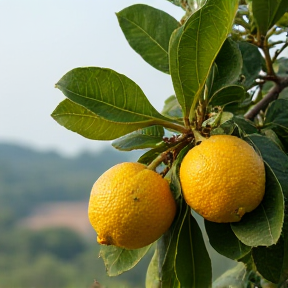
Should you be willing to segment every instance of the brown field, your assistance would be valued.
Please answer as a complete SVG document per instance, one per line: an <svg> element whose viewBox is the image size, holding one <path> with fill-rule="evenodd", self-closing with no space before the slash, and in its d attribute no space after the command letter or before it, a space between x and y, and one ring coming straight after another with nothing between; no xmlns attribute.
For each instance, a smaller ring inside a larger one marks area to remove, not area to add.
<svg viewBox="0 0 288 288"><path fill-rule="evenodd" d="M34 230L38 230L43 228L58 227L66 227L71 229L86 236L96 236L96 235L89 222L87 214L87 208L88 204L85 200L85 202L59 202L51 203L40 206L31 213L31 216L25 218L20 222L20 226L28 228Z"/></svg>

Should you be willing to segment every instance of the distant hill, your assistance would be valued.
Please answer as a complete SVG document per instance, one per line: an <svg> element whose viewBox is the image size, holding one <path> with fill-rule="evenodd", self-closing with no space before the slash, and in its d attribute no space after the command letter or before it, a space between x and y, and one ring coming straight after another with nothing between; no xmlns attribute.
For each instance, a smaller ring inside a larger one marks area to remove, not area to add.
<svg viewBox="0 0 288 288"><path fill-rule="evenodd" d="M41 152L25 147L9 144L0 143L0 209L12 209L18 215L29 214L30 210L40 203L60 201L75 201L88 199L91 188L96 179L106 170L117 163L128 161L137 161L137 153L132 153L120 152L111 147L104 150L99 153L86 153L73 157L64 157L54 152Z"/></svg>

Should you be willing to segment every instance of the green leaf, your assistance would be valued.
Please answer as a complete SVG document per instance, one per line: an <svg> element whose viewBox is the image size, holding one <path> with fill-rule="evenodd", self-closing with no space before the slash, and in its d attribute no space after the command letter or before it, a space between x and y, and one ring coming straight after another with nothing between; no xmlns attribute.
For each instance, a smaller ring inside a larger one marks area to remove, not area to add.
<svg viewBox="0 0 288 288"><path fill-rule="evenodd" d="M173 163L172 166L164 178L168 180L170 184L170 188L173 193L174 197L176 201L182 200L181 195L182 197L181 190L181 186L179 178L179 171L181 163L183 159L190 149L193 147L192 144L189 144L181 150L176 159Z"/></svg>
<svg viewBox="0 0 288 288"><path fill-rule="evenodd" d="M175 269L175 262L177 251L177 247L178 235L186 214L186 205L182 197L181 191L181 187L178 175L180 165L184 157L191 147L190 145L183 148L174 162L171 168L165 177L170 183L170 187L177 202L178 207L177 211L177 215L171 226L167 232L158 240L157 244L157 248L159 252L159 265L160 277L162 285L161 288L169 288L173 287L178 288L180 284L176 276Z"/></svg>
<svg viewBox="0 0 288 288"><path fill-rule="evenodd" d="M259 246L268 246L276 244L281 234L284 217L284 200L281 186L271 168L268 164L265 165L266 181L265 194L263 200L257 208L251 212L244 215L240 222L235 223L231 223L232 230L241 242L248 246L258 247Z"/></svg>
<svg viewBox="0 0 288 288"><path fill-rule="evenodd" d="M116 138L120 137L134 130L138 129L138 123L129 125L125 123L108 121L104 119L99 117L95 114L82 106L77 104L73 102L68 99L66 99L60 103L53 112L51 116L61 125L68 129L81 135L89 139L98 140L112 140Z"/></svg>
<svg viewBox="0 0 288 288"><path fill-rule="evenodd" d="M254 144L257 148L261 155L264 161L270 166L277 178L277 179L281 185L285 198L288 199L288 156L282 151L278 147L271 139L258 135L251 135L246 138Z"/></svg>
<svg viewBox="0 0 288 288"><path fill-rule="evenodd" d="M245 93L245 99L241 102L236 102L229 104L225 106L225 111L227 111L231 112L235 115L243 116L247 112L249 108L253 103L252 102L252 97L254 96L249 93Z"/></svg>
<svg viewBox="0 0 288 288"><path fill-rule="evenodd" d="M235 121L230 120L226 121L222 124L216 128L211 130L210 136L211 135L231 135L233 134L236 127L236 126L234 122Z"/></svg>
<svg viewBox="0 0 288 288"><path fill-rule="evenodd" d="M281 91L278 99L283 99L288 100L288 88L286 88Z"/></svg>
<svg viewBox="0 0 288 288"><path fill-rule="evenodd" d="M278 147L280 149L284 152L285 152L285 149L281 141L275 132L271 129L262 129L261 131L263 134L264 135L275 143Z"/></svg>
<svg viewBox="0 0 288 288"><path fill-rule="evenodd" d="M287 129L288 131L288 112L287 114L288 108L288 100L284 99L280 99L273 101L269 106L266 113L264 125L267 126L273 127L278 126L281 128Z"/></svg>
<svg viewBox="0 0 288 288"><path fill-rule="evenodd" d="M136 149L154 148L161 143L164 135L164 130L162 126L151 126L151 127L140 129L122 137L117 139L112 142L112 146L117 149L123 151L130 151Z"/></svg>
<svg viewBox="0 0 288 288"><path fill-rule="evenodd" d="M240 128L244 135L255 134L253 133L257 134L258 132L258 131L254 123L254 122L251 121L240 116L234 116L233 119L234 123Z"/></svg>
<svg viewBox="0 0 288 288"><path fill-rule="evenodd" d="M208 235L211 246L220 254L233 260L239 260L251 251L251 247L248 246L239 241L233 232L229 223L218 223L212 222L205 220L205 225L206 231Z"/></svg>
<svg viewBox="0 0 288 288"><path fill-rule="evenodd" d="M238 263L235 267L227 271L218 278L213 282L213 288L243 288L254 287L254 285L249 281L250 275L254 278L254 273L249 273L246 269L245 265L242 263ZM251 283L253 286L248 285Z"/></svg>
<svg viewBox="0 0 288 288"><path fill-rule="evenodd" d="M173 95L171 96L165 100L164 106L162 111L162 115L174 119L182 119L183 117L181 107L175 95Z"/></svg>
<svg viewBox="0 0 288 288"><path fill-rule="evenodd" d="M241 86L233 85L229 85L231 86L226 86L215 92L209 100L208 105L217 106L224 106L231 103L237 102L241 102L243 99L245 95L245 91Z"/></svg>
<svg viewBox="0 0 288 288"><path fill-rule="evenodd" d="M187 118L190 114L190 110L194 110L200 96L211 67L222 45L230 32L233 21L237 8L238 0L225 0L221 1L215 0L207 0L206 4L200 9L190 16L185 25L173 32L170 42L169 53L170 72L176 96L182 108L184 117Z"/></svg>
<svg viewBox="0 0 288 288"><path fill-rule="evenodd" d="M282 27L288 27L288 12L287 12L278 20L280 21L277 21L276 25Z"/></svg>
<svg viewBox="0 0 288 288"><path fill-rule="evenodd" d="M256 21L259 31L261 35L266 35L266 33L284 14L284 13L288 11L288 4L287 0L253 0L252 3L252 9L253 15Z"/></svg>
<svg viewBox="0 0 288 288"><path fill-rule="evenodd" d="M288 202L288 156L282 151L278 147L273 141L266 137L262 137L257 135L250 135L249 139L257 148L260 152L263 158L269 165L272 169L281 185L282 189L285 199L285 206L286 206L284 223L283 228L284 245L283 250L283 261L282 274L284 278L288 279L288 214L287 212Z"/></svg>
<svg viewBox="0 0 288 288"><path fill-rule="evenodd" d="M166 0L177 6L181 7L181 0Z"/></svg>
<svg viewBox="0 0 288 288"><path fill-rule="evenodd" d="M283 257L284 241L282 236L276 244L268 247L261 247L253 248L252 253L255 264L259 273L266 279L276 284L280 281L283 264Z"/></svg>
<svg viewBox="0 0 288 288"><path fill-rule="evenodd" d="M227 38L224 43L219 52L215 60L217 68L217 73L213 85L213 91L217 91L222 87L231 84L236 83L241 73L243 62L242 55L237 43L230 38Z"/></svg>
<svg viewBox="0 0 288 288"><path fill-rule="evenodd" d="M180 26L179 22L171 16L163 11L154 8L147 5L137 4L132 6L128 7L117 13L118 20L121 28L130 46L147 62L155 68L161 71L169 74L169 69L168 50L169 42L172 32Z"/></svg>
<svg viewBox="0 0 288 288"><path fill-rule="evenodd" d="M281 75L286 76L287 74L288 58L282 57L280 58L279 58L275 61L273 66L277 75ZM287 15L288 17L288 12Z"/></svg>
<svg viewBox="0 0 288 288"><path fill-rule="evenodd" d="M72 101L86 108L100 117L108 121L126 124L127 126L132 125L134 130L158 124L161 125L163 120L169 120L160 114L150 103L139 86L127 77L110 69L94 67L88 67L86 68L77 68L70 71L62 77L56 85L63 93L67 97Z"/></svg>
<svg viewBox="0 0 288 288"><path fill-rule="evenodd" d="M169 229L157 242L157 248L159 252L159 267L161 283L162 284L161 288L180 287L180 283L177 278L175 271L175 260L177 252L177 240L180 228L184 220L186 209L185 203L179 200L178 204L178 212L177 216Z"/></svg>
<svg viewBox="0 0 288 288"><path fill-rule="evenodd" d="M107 246L101 245L99 256L101 256L104 262L108 276L117 276L124 272L129 270L133 268L145 255L148 251L151 245L138 249L132 250L128 250L111 245Z"/></svg>
<svg viewBox="0 0 288 288"><path fill-rule="evenodd" d="M148 165L149 164L160 154L169 148L169 145L167 143L163 142L156 148L151 149L142 155L138 160L138 162L144 164Z"/></svg>
<svg viewBox="0 0 288 288"><path fill-rule="evenodd" d="M161 288L161 284L159 276L158 258L158 249L155 249L155 251L148 267L146 275L145 288Z"/></svg>
<svg viewBox="0 0 288 288"><path fill-rule="evenodd" d="M178 102L183 112L181 113L184 117L188 116L185 114L187 114L185 108L185 101L184 92L179 71L179 59L178 55L179 43L184 30L184 26L181 26L172 33L169 44L169 62L170 72L174 89L176 96Z"/></svg>
<svg viewBox="0 0 288 288"><path fill-rule="evenodd" d="M181 226L180 229L177 242L177 251L175 264L176 274L179 281L182 287L192 287L190 288L206 287L208 288L212 286L212 272L211 261L205 246L203 238L202 233L196 221L192 215L189 205L186 209L186 214Z"/></svg>
<svg viewBox="0 0 288 288"><path fill-rule="evenodd" d="M254 45L247 42L238 42L240 51L241 51L242 56L243 60L242 75L243 74L245 78L243 82L242 83L245 87L246 88L250 88L254 81L258 76L262 68L262 58L261 54L258 49L258 47Z"/></svg>

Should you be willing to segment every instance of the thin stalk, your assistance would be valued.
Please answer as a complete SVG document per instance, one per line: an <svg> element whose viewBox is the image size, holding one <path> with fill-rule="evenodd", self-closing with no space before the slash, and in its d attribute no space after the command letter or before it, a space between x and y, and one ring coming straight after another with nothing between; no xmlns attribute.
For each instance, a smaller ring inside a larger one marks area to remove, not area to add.
<svg viewBox="0 0 288 288"><path fill-rule="evenodd" d="M274 63L278 57L284 50L287 46L288 48L288 41L286 41L286 42L280 49L276 50L276 51L271 61L273 62L271 63Z"/></svg>
<svg viewBox="0 0 288 288"><path fill-rule="evenodd" d="M163 121L159 121L159 122L155 124L157 125L161 125L165 127L166 128L171 129L177 131L181 133L188 133L189 131L189 129L185 127L184 126L173 122Z"/></svg>
<svg viewBox="0 0 288 288"><path fill-rule="evenodd" d="M147 167L147 169L149 169L155 171L156 169L163 161L167 159L167 156L171 151L180 150L185 146L187 145L188 141L188 135L182 135L179 139L180 142L176 143L176 144L165 151L163 152L152 161Z"/></svg>
<svg viewBox="0 0 288 288"><path fill-rule="evenodd" d="M265 39L262 47L263 53L264 51L265 58L267 69L267 74L270 76L275 76L274 68L273 67L273 63L271 59L269 48L269 46L267 42L267 39Z"/></svg>

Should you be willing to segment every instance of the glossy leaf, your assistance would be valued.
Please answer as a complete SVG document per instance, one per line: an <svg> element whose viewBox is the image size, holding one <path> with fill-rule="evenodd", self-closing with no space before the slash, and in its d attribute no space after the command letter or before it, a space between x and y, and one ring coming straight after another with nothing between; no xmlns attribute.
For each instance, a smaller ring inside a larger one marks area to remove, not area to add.
<svg viewBox="0 0 288 288"><path fill-rule="evenodd" d="M272 126L270 127L278 126L281 128L286 128L288 131L288 100L284 99L279 99L274 101L270 104L266 114L264 125L265 123L265 126Z"/></svg>
<svg viewBox="0 0 288 288"><path fill-rule="evenodd" d="M213 135L232 135L236 127L235 123L231 120L229 120L220 125L216 128L212 129L210 134Z"/></svg>
<svg viewBox="0 0 288 288"><path fill-rule="evenodd" d="M183 159L189 150L193 147L192 144L189 144L181 150L176 159L173 163L172 166L167 174L166 173L165 179L167 179L168 180L170 184L170 188L173 193L175 200L177 201L181 200L182 193L181 192L181 186L179 176L179 171L181 163Z"/></svg>
<svg viewBox="0 0 288 288"><path fill-rule="evenodd" d="M278 99L283 99L288 100L288 88L285 88L285 90L284 88L280 94Z"/></svg>
<svg viewBox="0 0 288 288"><path fill-rule="evenodd" d="M251 212L244 215L240 222L231 223L232 230L241 242L248 246L268 246L276 244L281 234L284 217L284 200L281 186L271 168L266 164L265 174L266 172L266 179L265 194L263 200L257 208Z"/></svg>
<svg viewBox="0 0 288 288"><path fill-rule="evenodd" d="M198 101L211 67L219 51L230 31L237 8L238 1L234 0L224 0L219 2L218 0L207 0L205 5L189 17L184 26L173 32L170 42L169 54L170 62L169 60L172 79L176 96L183 110L184 118L188 117L191 109L194 110L195 106Z"/></svg>
<svg viewBox="0 0 288 288"><path fill-rule="evenodd" d="M282 269L283 265L283 257L284 241L282 237L280 237L280 238L276 245L274 245L267 247L261 247L253 248L252 253L255 264L260 274L266 279L274 283L279 283L281 276Z"/></svg>
<svg viewBox="0 0 288 288"><path fill-rule="evenodd" d="M84 107L73 102L68 99L66 99L60 103L53 112L51 116L61 125L68 129L81 135L87 138L95 140L112 140L116 138L120 137L135 130L139 127L138 123L129 125L125 123L108 121L98 116L89 110Z"/></svg>
<svg viewBox="0 0 288 288"><path fill-rule="evenodd" d="M176 274L179 281L182 287L192 287L190 288L206 287L208 288L212 286L212 272L211 261L205 246L203 238L202 233L195 219L191 214L189 205L186 209L186 214L183 222L180 229L177 241L177 251L175 263Z"/></svg>
<svg viewBox="0 0 288 288"><path fill-rule="evenodd" d="M213 91L217 91L222 87L231 84L236 83L240 76L243 64L242 55L237 43L230 38L227 38L224 43L219 52L215 60L217 71L215 79L213 85Z"/></svg>
<svg viewBox="0 0 288 288"><path fill-rule="evenodd" d="M182 110L182 114L184 118L186 117L187 119L187 114L185 108L187 106L185 100L184 93L180 76L179 69L179 59L178 55L179 43L184 30L184 26L181 26L172 33L169 44L169 62L170 72L174 89L176 96L178 102Z"/></svg>
<svg viewBox="0 0 288 288"><path fill-rule="evenodd" d="M143 248L132 250L128 250L114 246L110 245L111 246L106 246L102 245L100 251L99 255L103 258L107 273L110 276L116 276L122 273L131 269L145 256L149 249L151 245L147 246Z"/></svg>
<svg viewBox="0 0 288 288"><path fill-rule="evenodd" d="M276 25L282 27L288 27L288 12L287 12L278 20L280 21L277 21Z"/></svg>
<svg viewBox="0 0 288 288"><path fill-rule="evenodd" d="M173 119L179 119L183 118L181 107L177 99L173 94L172 96L171 96L165 100L164 106L162 111L162 115L169 117Z"/></svg>
<svg viewBox="0 0 288 288"><path fill-rule="evenodd" d="M281 75L286 76L287 74L288 58L282 57L279 58L275 61L273 67L274 65L275 72L278 74L276 75ZM287 15L288 17L288 12Z"/></svg>
<svg viewBox="0 0 288 288"><path fill-rule="evenodd" d="M244 264L242 263L238 263L235 267L227 271L218 278L213 282L213 288L243 288L254 287L254 285L249 281L249 276L250 276ZM254 279L255 278L253 273L252 275ZM253 286L250 286L250 282L253 285Z"/></svg>
<svg viewBox="0 0 288 288"><path fill-rule="evenodd" d="M262 131L261 131L263 134L264 135L275 143L278 147L280 149L284 152L285 152L285 149L281 141L275 132L271 129L262 129Z"/></svg>
<svg viewBox="0 0 288 288"><path fill-rule="evenodd" d="M166 0L168 1L175 5L180 7L181 5L181 0Z"/></svg>
<svg viewBox="0 0 288 288"><path fill-rule="evenodd" d="M233 119L234 123L240 128L244 135L258 133L258 131L254 123L250 120L246 119L242 116L234 116Z"/></svg>
<svg viewBox="0 0 288 288"><path fill-rule="evenodd" d="M179 27L179 22L171 16L163 11L143 4L138 4L128 7L117 13L118 20L121 28L130 46L147 62L155 68L165 73L169 73L168 47L170 38L173 31Z"/></svg>
<svg viewBox="0 0 288 288"><path fill-rule="evenodd" d="M158 240L157 244L157 248L159 252L159 268L161 283L162 284L161 288L180 287L180 283L176 276L175 269L175 262L177 251L177 240L180 228L184 220L186 209L186 205L180 201L180 205L178 205L178 212L177 216L168 231Z"/></svg>
<svg viewBox="0 0 288 288"><path fill-rule="evenodd" d="M247 140L252 142L257 148L265 162L270 166L277 178L277 179L281 185L285 198L288 199L288 156L282 151L278 147L271 139L258 135L250 135Z"/></svg>
<svg viewBox="0 0 288 288"><path fill-rule="evenodd" d="M266 35L266 33L284 14L284 13L288 11L288 4L287 0L253 0L252 3L252 9L253 15L255 19L259 30L261 35Z"/></svg>
<svg viewBox="0 0 288 288"><path fill-rule="evenodd" d="M115 140L112 142L112 146L117 149L123 151L130 151L136 149L154 148L158 146L162 141L164 134L164 130L162 126L151 126L151 127L140 129L124 136Z"/></svg>
<svg viewBox="0 0 288 288"><path fill-rule="evenodd" d="M229 85L231 86L226 86L215 92L209 100L208 105L217 106L224 106L228 104L236 102L240 102L244 99L245 91L241 86L233 85Z"/></svg>
<svg viewBox="0 0 288 288"><path fill-rule="evenodd" d="M278 147L273 141L266 137L262 137L257 135L250 135L249 139L257 148L260 152L263 158L269 165L272 169L281 185L282 189L285 199L285 205L287 210L288 204L287 200L288 198L288 156L282 151ZM285 213L284 223L283 228L284 245L283 250L283 262L282 273L283 277L288 278L288 213Z"/></svg>
<svg viewBox="0 0 288 288"><path fill-rule="evenodd" d="M154 124L161 124L161 120L168 120L155 110L137 84L127 77L110 69L94 67L78 68L72 70L63 76L55 86L63 92L63 94L72 101L86 108L100 117L108 121L124 123L128 126L137 124L138 128L148 127Z"/></svg>
<svg viewBox="0 0 288 288"><path fill-rule="evenodd" d="M237 238L231 228L230 223L218 223L212 222L205 220L205 225L206 231L208 235L211 246L220 254L233 260L239 260L251 251L251 247L244 244Z"/></svg>
<svg viewBox="0 0 288 288"><path fill-rule="evenodd" d="M262 58L261 54L258 49L258 47L254 45L247 42L239 42L239 48L241 52L243 60L242 74L243 74L245 78L243 82L241 83L247 88L248 88L252 85L254 81L258 76L262 68Z"/></svg>
<svg viewBox="0 0 288 288"><path fill-rule="evenodd" d="M178 235L181 227L185 218L186 212L186 205L182 197L181 188L180 182L178 176L179 167L184 157L191 147L189 144L188 146L182 149L167 175L165 177L170 183L171 190L177 202L178 207L177 211L177 215L174 221L168 231L158 240L157 244L157 248L159 252L159 263L160 277L162 285L161 288L167 288L180 287L180 283L176 277L175 268L175 261L177 253L178 245L177 247Z"/></svg>
<svg viewBox="0 0 288 288"><path fill-rule="evenodd" d="M158 258L158 249L155 249L155 251L151 260L148 267L146 275L145 288L161 288L161 284L159 276Z"/></svg>
<svg viewBox="0 0 288 288"><path fill-rule="evenodd" d="M151 149L142 155L138 160L139 163L145 164L147 165L151 163L159 154L163 152L169 148L169 145L167 143L163 142L162 142L158 147Z"/></svg>

